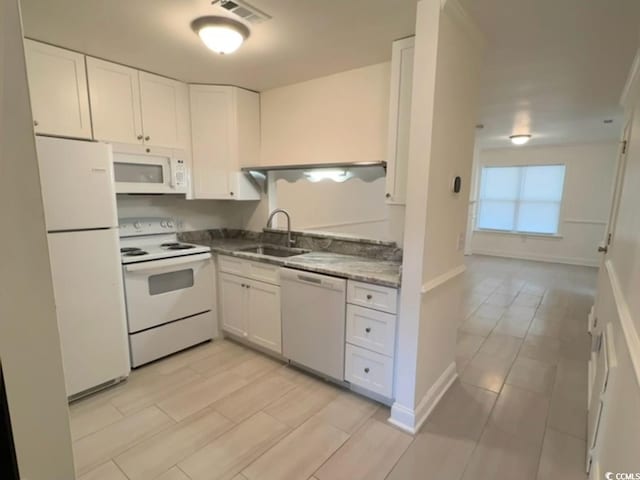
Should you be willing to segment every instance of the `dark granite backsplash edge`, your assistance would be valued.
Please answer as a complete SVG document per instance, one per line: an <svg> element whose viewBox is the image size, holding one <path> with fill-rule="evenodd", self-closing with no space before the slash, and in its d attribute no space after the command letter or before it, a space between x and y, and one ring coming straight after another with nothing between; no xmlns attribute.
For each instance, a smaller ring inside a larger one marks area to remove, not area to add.
<svg viewBox="0 0 640 480"><path fill-rule="evenodd" d="M350 238L338 235L334 236L324 233L293 231L292 235L296 242L295 247L314 251L327 252L371 258L390 261L402 262L402 250L393 242L378 241L366 239ZM207 243L214 240L247 240L255 242L287 246L287 231L269 229L259 232L237 229L215 229L181 232L178 237L182 241L194 243Z"/></svg>

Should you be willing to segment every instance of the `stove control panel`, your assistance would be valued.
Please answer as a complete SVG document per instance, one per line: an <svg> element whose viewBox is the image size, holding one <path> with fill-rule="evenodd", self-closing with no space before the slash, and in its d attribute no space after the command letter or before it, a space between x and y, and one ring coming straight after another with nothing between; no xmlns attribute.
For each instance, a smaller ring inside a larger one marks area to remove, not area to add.
<svg viewBox="0 0 640 480"><path fill-rule="evenodd" d="M123 218L119 219L119 237L125 237L173 233L177 233L179 221L173 218L167 217L150 217L146 218Z"/></svg>

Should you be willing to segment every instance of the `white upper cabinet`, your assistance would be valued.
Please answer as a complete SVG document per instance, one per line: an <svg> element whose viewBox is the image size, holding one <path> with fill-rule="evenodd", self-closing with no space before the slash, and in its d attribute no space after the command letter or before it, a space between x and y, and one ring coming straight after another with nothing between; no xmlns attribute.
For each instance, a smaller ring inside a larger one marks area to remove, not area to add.
<svg viewBox="0 0 640 480"><path fill-rule="evenodd" d="M156 147L177 148L189 148L188 88L186 84L160 76L151 74L120 65L88 57L87 64L92 115L96 139L124 144L143 144Z"/></svg>
<svg viewBox="0 0 640 480"><path fill-rule="evenodd" d="M143 143L142 119L140 101L140 90L137 70L116 64L88 57L87 66L94 133L95 139L113 142L130 144Z"/></svg>
<svg viewBox="0 0 640 480"><path fill-rule="evenodd" d="M45 134L59 136L90 139L92 135L84 55L30 40L25 40L25 47L29 84L35 131L38 134Z"/></svg>
<svg viewBox="0 0 640 480"><path fill-rule="evenodd" d="M190 92L193 177L194 198L211 199L259 200L260 196L259 192L248 176L240 171L241 166L257 165L258 161L260 142L260 113L259 94L235 87L203 85L190 85Z"/></svg>
<svg viewBox="0 0 640 480"><path fill-rule="evenodd" d="M387 202L391 204L406 204L406 189L408 162L413 70L414 48L414 37L404 39L395 41L392 48L391 79L389 117L386 193Z"/></svg>
<svg viewBox="0 0 640 480"><path fill-rule="evenodd" d="M144 138L146 144L162 147L177 148L189 147L188 128L189 117L188 110L188 88L186 84L174 80L144 72L139 72L142 119Z"/></svg>

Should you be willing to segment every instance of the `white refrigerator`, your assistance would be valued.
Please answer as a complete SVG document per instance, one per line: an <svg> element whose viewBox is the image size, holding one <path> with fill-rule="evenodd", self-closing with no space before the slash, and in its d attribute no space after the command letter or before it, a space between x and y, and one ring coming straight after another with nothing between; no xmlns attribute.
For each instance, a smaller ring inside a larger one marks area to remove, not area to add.
<svg viewBox="0 0 640 480"><path fill-rule="evenodd" d="M119 247L118 228L111 146L103 143L44 137L37 137L37 149L55 299L67 391L67 395L72 398L112 384L127 377L130 371L123 286Z"/></svg>

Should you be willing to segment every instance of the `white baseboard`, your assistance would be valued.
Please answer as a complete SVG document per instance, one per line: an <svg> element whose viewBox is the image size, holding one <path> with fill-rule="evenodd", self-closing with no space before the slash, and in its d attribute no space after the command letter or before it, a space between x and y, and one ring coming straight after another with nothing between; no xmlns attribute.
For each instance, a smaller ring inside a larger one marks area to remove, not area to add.
<svg viewBox="0 0 640 480"><path fill-rule="evenodd" d="M391 413L391 417L387 420L395 426L409 433L413 434L417 433L435 407L458 376L456 370L456 363L452 362L445 370L423 397L414 410L413 410L397 403L392 404Z"/></svg>
<svg viewBox="0 0 640 480"><path fill-rule="evenodd" d="M491 256L543 262L550 263L556 263L581 266L595 267L599 267L599 260L575 257L564 257L560 256L544 255L521 253L516 254L507 252L477 249L473 249L472 254Z"/></svg>

